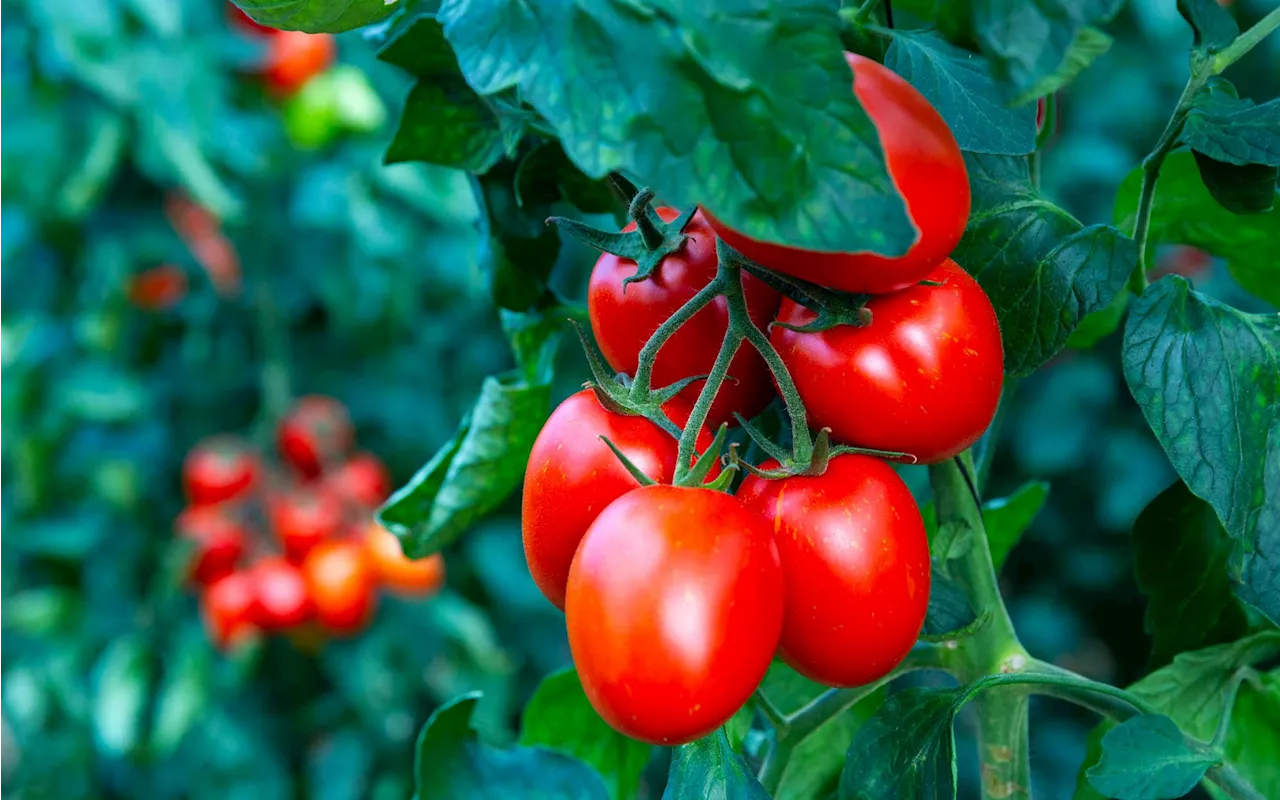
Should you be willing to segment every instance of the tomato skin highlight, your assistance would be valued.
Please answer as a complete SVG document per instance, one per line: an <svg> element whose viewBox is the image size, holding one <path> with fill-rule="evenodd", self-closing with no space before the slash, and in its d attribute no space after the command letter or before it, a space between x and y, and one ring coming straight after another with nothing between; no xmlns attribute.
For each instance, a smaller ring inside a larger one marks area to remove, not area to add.
<svg viewBox="0 0 1280 800"><path fill-rule="evenodd" d="M908 654L918 637L928 609L930 582L929 544L919 509L907 486L885 461L867 456L847 454L832 459L823 475L767 480L749 475L739 491L739 498L768 521L774 531L786 585L785 613L780 646L785 661L802 674L828 686L845 687L863 685L886 675ZM762 468L777 468L776 462L768 462Z"/></svg>
<svg viewBox="0 0 1280 800"><path fill-rule="evenodd" d="M319 545L307 556L302 568L309 595L314 606L316 619L330 632L340 634L351 634L365 627L374 611L377 599L375 578L359 542L349 540L326 542Z"/></svg>
<svg viewBox="0 0 1280 800"><path fill-rule="evenodd" d="M346 407L336 399L319 395L311 395L300 399L281 423L277 435L277 444L282 457L304 477L311 478L318 476L325 466L345 456L354 445L354 433Z"/></svg>
<svg viewBox="0 0 1280 800"><path fill-rule="evenodd" d="M250 492L258 481L261 471L261 465L256 454L247 442L235 436L221 435L205 439L191 449L184 460L182 471L183 483L188 498L193 506L213 505L238 498Z"/></svg>
<svg viewBox="0 0 1280 800"><path fill-rule="evenodd" d="M248 548L249 536L241 524L231 516L231 511L220 506L196 506L183 511L174 522L174 531L180 537L192 541L195 545L195 552L190 568L190 577L194 583L207 586L232 573Z"/></svg>
<svg viewBox="0 0 1280 800"><path fill-rule="evenodd" d="M256 582L250 572L232 572L209 585L200 598L202 616L211 640L221 649L229 649L257 632L254 614L257 598Z"/></svg>
<svg viewBox="0 0 1280 800"><path fill-rule="evenodd" d="M697 212L683 231L689 238L678 253L668 256L647 280L624 285L623 280L636 274L636 262L607 253L600 256L591 274L588 291L588 310L592 331L608 363L616 370L633 376L638 368L640 351L652 333L677 310L717 276L716 237L702 213ZM682 326L665 344L655 360L651 383L655 389L691 376L710 373L728 326L728 307L725 297L718 297ZM774 396L767 365L753 348L744 343L730 363L728 379L722 384L706 421L712 430L724 422L735 426L734 411L749 419L759 413ZM780 296L760 280L745 274L743 283L749 314L756 326L764 330L779 307ZM691 406L695 404L703 383L698 381L679 394ZM677 209L662 207L655 209L662 220L671 221L681 213ZM635 230L635 222L623 230Z"/></svg>
<svg viewBox="0 0 1280 800"><path fill-rule="evenodd" d="M274 499L270 505L270 515L273 527L287 557L295 563L301 563L311 550L326 540L336 536L343 528L343 507L338 497L329 490L322 488L316 491L301 489Z"/></svg>
<svg viewBox="0 0 1280 800"><path fill-rule="evenodd" d="M949 259L927 277L941 286L920 284L893 294L873 298L867 305L873 318L867 327L840 325L822 332L802 333L775 326L770 338L790 372L815 428L830 427L833 440L863 447L910 453L921 463L936 463L958 454L978 440L993 419L1001 393L1003 377L1003 348L994 308L977 282ZM815 319L813 312L787 299L779 313L778 321L801 326Z"/></svg>
<svg viewBox="0 0 1280 800"><path fill-rule="evenodd" d="M731 495L702 489L657 485L635 489L609 505L589 528L574 559L569 578L566 609L570 647L584 690L597 712L617 730L641 741L671 746L709 734L733 715L751 695L764 675L777 647L783 619L783 579L778 552L765 519Z"/></svg>
<svg viewBox="0 0 1280 800"><path fill-rule="evenodd" d="M304 576L297 566L282 558L275 556L261 558L252 568L251 575L256 585L255 600L253 615L256 622L264 631L282 631L296 627L310 620L315 612Z"/></svg>
<svg viewBox="0 0 1280 800"><path fill-rule="evenodd" d="M364 534L363 543L367 560L379 583L388 590L399 595L409 597L425 597L436 593L445 583L446 572L443 554L437 553L423 559L412 560L405 556L396 536L376 522L370 524Z"/></svg>
<svg viewBox="0 0 1280 800"><path fill-rule="evenodd" d="M813 251L752 239L708 215L711 225L724 241L752 260L780 272L842 291L877 294L901 290L924 278L955 250L967 223L971 199L966 166L955 138L935 108L912 86L895 73L875 61L850 53L844 54L854 74L854 92L876 128L888 171L903 199L918 236L904 255L892 258L869 252L846 253Z"/></svg>

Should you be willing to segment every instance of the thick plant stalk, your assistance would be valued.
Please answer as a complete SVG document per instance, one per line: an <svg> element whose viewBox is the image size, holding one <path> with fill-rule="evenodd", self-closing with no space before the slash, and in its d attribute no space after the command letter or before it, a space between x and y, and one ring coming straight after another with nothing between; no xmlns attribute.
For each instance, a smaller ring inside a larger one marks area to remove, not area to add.
<svg viewBox="0 0 1280 800"><path fill-rule="evenodd" d="M1026 690L1019 687L1009 687L982 693L973 700L978 719L978 743L982 797L1001 800L1030 797L1031 779L1028 740L1028 716L1029 696Z"/></svg>

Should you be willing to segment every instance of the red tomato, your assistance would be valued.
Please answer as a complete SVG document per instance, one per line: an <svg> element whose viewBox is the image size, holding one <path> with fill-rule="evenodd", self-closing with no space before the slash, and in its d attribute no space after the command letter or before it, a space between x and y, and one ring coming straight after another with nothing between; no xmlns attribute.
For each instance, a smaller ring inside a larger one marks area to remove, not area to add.
<svg viewBox="0 0 1280 800"><path fill-rule="evenodd" d="M760 512L773 528L782 564L786 588L781 650L786 661L804 676L830 686L855 686L874 681L891 671L908 653L919 635L928 607L930 580L929 545L920 512L906 484L885 461L861 455L842 455L832 459L822 476L765 480L749 475L737 495L747 506ZM775 461L762 466L776 469Z"/></svg>
<svg viewBox="0 0 1280 800"><path fill-rule="evenodd" d="M258 625L265 631L279 631L293 628L310 620L315 611L304 576L298 567L281 557L269 556L258 561L252 568L252 576L256 586L256 600L253 613Z"/></svg>
<svg viewBox="0 0 1280 800"><path fill-rule="evenodd" d="M246 551L249 537L242 525L224 508L216 506L199 506L184 510L175 521L174 530L177 535L191 541L196 545L191 567L191 579L197 584L208 585L233 572Z"/></svg>
<svg viewBox="0 0 1280 800"><path fill-rule="evenodd" d="M253 20L243 11L233 4L228 3L228 16L233 24L248 33L263 36L273 36L281 32L279 30L262 25Z"/></svg>
<svg viewBox="0 0 1280 800"><path fill-rule="evenodd" d="M224 649L230 648L257 632L254 609L257 603L256 582L251 573L240 571L228 574L209 586L201 597L202 614L209 636L217 646Z"/></svg>
<svg viewBox="0 0 1280 800"><path fill-rule="evenodd" d="M887 257L868 252L849 253L812 251L751 239L708 215L708 220L722 239L751 259L770 268L821 285L848 292L883 293L905 288L923 279L953 251L962 236L970 211L970 193L965 163L953 135L934 107L909 83L879 63L855 54L844 54L854 74L854 92L876 128L889 172L917 231L917 238L904 256Z"/></svg>
<svg viewBox="0 0 1280 800"><path fill-rule="evenodd" d="M380 506L390 493L391 487L391 479L385 465L375 456L369 453L357 453L327 479L327 483L335 493L344 499L360 507L371 509Z"/></svg>
<svg viewBox="0 0 1280 800"><path fill-rule="evenodd" d="M237 437L224 435L212 437L197 444L186 456L183 467L183 482L188 497L192 505L211 505L234 499L247 493L255 486L261 471L261 465L257 456L248 443Z"/></svg>
<svg viewBox="0 0 1280 800"><path fill-rule="evenodd" d="M437 592L445 582L445 564L442 554L437 553L422 559L412 560L405 556L397 537L375 522L368 526L363 538L363 543L367 560L379 583L392 592L405 596L428 596Z"/></svg>
<svg viewBox="0 0 1280 800"><path fill-rule="evenodd" d="M165 264L144 271L133 276L128 287L128 297L135 307L145 310L158 311L169 309L181 301L187 292L187 281L185 273L177 266Z"/></svg>
<svg viewBox="0 0 1280 800"><path fill-rule="evenodd" d="M343 529L343 509L340 499L330 491L323 489L313 491L304 489L295 491L275 499L269 507L273 527L288 558L295 562L301 562L312 549L326 540L334 537Z"/></svg>
<svg viewBox="0 0 1280 800"><path fill-rule="evenodd" d="M662 745L675 745L704 736L728 720L752 694L768 667L778 644L783 616L783 578L777 549L765 519L731 495L702 489L656 485L633 490L608 506L590 527L574 559L568 583L566 610L570 647L584 690L597 712L616 729L636 739Z"/></svg>
<svg viewBox="0 0 1280 800"><path fill-rule="evenodd" d="M317 618L326 629L335 633L351 633L364 628L373 612L377 599L375 578L360 543L348 540L327 542L318 545L307 557L302 569Z"/></svg>
<svg viewBox="0 0 1280 800"><path fill-rule="evenodd" d="M304 476L309 478L318 476L325 465L333 463L347 454L354 443L354 432L345 406L334 398L314 395L301 398L280 425L278 433L278 446L282 456Z"/></svg>
<svg viewBox="0 0 1280 800"><path fill-rule="evenodd" d="M671 482L677 462L677 440L645 418L613 413L603 408L590 390L583 390L567 398L551 415L534 444L526 470L522 502L522 533L527 563L536 584L551 602L563 610L570 565L584 533L600 512L611 502L640 485L599 437L606 436L642 471L658 483ZM668 415L678 426L688 420L688 408L675 402L668 406ZM711 443L711 435L704 430L697 441L700 452Z"/></svg>
<svg viewBox="0 0 1280 800"><path fill-rule="evenodd" d="M771 339L794 380L814 428L829 427L835 439L851 445L910 453L921 463L935 463L954 456L976 442L995 416L1003 378L1003 350L995 312L979 284L949 259L928 277L940 286L922 284L869 301L873 321L866 327L838 326L822 332L798 333L775 325ZM779 321L802 326L814 319L813 312L787 299L779 314Z"/></svg>
<svg viewBox="0 0 1280 800"><path fill-rule="evenodd" d="M269 39L269 55L263 70L263 75L269 87L276 92L286 96L295 93L311 78L325 71L333 62L336 49L333 37L328 34L310 34L297 31L279 31Z"/></svg>
<svg viewBox="0 0 1280 800"><path fill-rule="evenodd" d="M636 262L606 253L599 258L591 275L588 292L588 306L591 328L610 367L633 376L637 369L640 350L657 327L717 276L716 238L700 211L691 220L684 231L690 238L679 253L667 257L648 279L624 286L623 280L636 274ZM661 349L653 367L652 385L657 388L691 376L710 373L727 329L728 311L726 298L720 296L681 327ZM733 426L735 410L748 419L761 411L774 395L766 363L749 344L744 343L728 367L731 380L724 381L708 416L708 426L715 428L726 422ZM749 313L758 327L764 329L776 313L781 297L757 278L745 276L744 287ZM680 394L691 406L696 402L702 383L695 383ZM657 208L658 215L668 222L680 215L676 208ZM623 230L635 230L634 222Z"/></svg>

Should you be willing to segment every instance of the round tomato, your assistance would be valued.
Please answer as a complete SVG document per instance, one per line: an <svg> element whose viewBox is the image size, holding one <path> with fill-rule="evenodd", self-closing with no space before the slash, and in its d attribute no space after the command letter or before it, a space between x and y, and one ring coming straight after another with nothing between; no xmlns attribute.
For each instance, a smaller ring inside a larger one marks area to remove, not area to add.
<svg viewBox="0 0 1280 800"><path fill-rule="evenodd" d="M970 211L970 192L965 164L955 138L935 108L904 79L875 61L846 52L846 58L854 74L854 92L877 131L890 177L901 196L918 235L906 254L892 258L868 252L817 252L751 239L707 215L712 225L723 240L752 260L773 269L821 285L848 292L883 293L903 289L921 280L955 249L963 233Z"/></svg>
<svg viewBox="0 0 1280 800"><path fill-rule="evenodd" d="M208 585L234 571L236 566L247 550L249 536L245 529L231 514L228 510L218 506L200 506L184 510L175 521L174 530L177 535L192 542L195 548L190 568L191 579L197 584Z"/></svg>
<svg viewBox="0 0 1280 800"><path fill-rule="evenodd" d="M940 285L920 284L893 294L873 298L867 305L873 320L865 327L842 325L821 332L801 333L775 325L771 339L790 372L815 428L830 427L833 438L851 445L910 453L921 463L935 463L954 456L976 442L993 419L999 400L1003 374L1003 353L999 327L991 303L976 281L949 259L927 277ZM788 300L779 312L779 321L802 326L815 319L812 311Z"/></svg>
<svg viewBox="0 0 1280 800"><path fill-rule="evenodd" d="M345 500L363 508L370 509L375 508L382 504L390 493L391 479L386 467L377 457L369 453L357 453L325 480L327 484L337 494Z"/></svg>
<svg viewBox="0 0 1280 800"><path fill-rule="evenodd" d="M783 616L783 576L772 532L764 518L730 495L703 489L656 485L635 489L609 505L589 528L573 561L568 583L566 613L570 646L583 688L596 711L617 730L642 741L669 746L697 739L723 724L746 702L766 672L778 644Z"/></svg>
<svg viewBox="0 0 1280 800"><path fill-rule="evenodd" d="M535 583L551 602L563 610L570 565L583 535L602 509L619 497L640 485L599 437L606 436L645 474L658 483L671 482L676 470L678 443L672 436L644 417L616 414L603 408L591 390L583 390L567 398L550 416L532 447L523 485L522 526L525 556ZM669 416L678 426L687 420L688 408L674 401L666 407ZM697 439L700 452L711 443L711 435L705 429Z"/></svg>
<svg viewBox="0 0 1280 800"><path fill-rule="evenodd" d="M307 478L318 476L324 467L337 461L349 452L354 442L354 432L345 406L334 398L315 395L301 398L281 423L278 432L278 446L283 458Z"/></svg>
<svg viewBox="0 0 1280 800"><path fill-rule="evenodd" d="M247 442L233 436L216 436L198 443L187 455L184 461L182 476L186 493L192 505L211 505L234 499L248 493L257 482L261 469L259 459Z"/></svg>
<svg viewBox="0 0 1280 800"><path fill-rule="evenodd" d="M375 578L359 542L348 540L321 543L308 555L302 569L317 618L327 630L337 633L351 633L363 628L371 616L377 600Z"/></svg>
<svg viewBox="0 0 1280 800"><path fill-rule="evenodd" d="M337 535L343 528L343 508L340 499L330 491L324 488L316 490L301 489L277 498L270 505L271 522L288 559L299 563L315 546Z"/></svg>
<svg viewBox="0 0 1280 800"><path fill-rule="evenodd" d="M445 579L445 564L442 554L437 553L422 559L410 559L405 556L397 537L375 521L369 525L364 535L363 542L367 559L379 583L394 593L406 596L425 596L433 594L443 586Z"/></svg>
<svg viewBox="0 0 1280 800"><path fill-rule="evenodd" d="M269 55L263 69L263 76L271 89L282 95L289 95L297 91L311 78L325 71L334 60L336 48L333 37L328 34L310 34L297 31L280 31L268 39Z"/></svg>
<svg viewBox="0 0 1280 800"><path fill-rule="evenodd" d="M255 600L253 614L258 625L265 631L280 631L296 627L311 619L314 609L303 574L294 564L278 556L269 556L258 561L252 568L252 577L256 585Z"/></svg>
<svg viewBox="0 0 1280 800"><path fill-rule="evenodd" d="M823 475L770 480L749 476L737 495L747 506L761 513L774 532L785 579L785 613L780 646L784 659L801 674L829 686L855 686L874 681L891 671L911 649L922 627L928 607L930 580L929 545L920 512L907 486L887 462L858 454L833 457Z"/></svg>
<svg viewBox="0 0 1280 800"><path fill-rule="evenodd" d="M683 231L690 237L678 253L668 256L646 280L624 285L623 280L636 274L637 263L605 252L592 270L588 291L588 312L593 333L610 367L633 376L638 368L640 351L656 328L717 276L716 236L699 211ZM729 323L726 298L719 297L688 321L663 346L654 362L651 385L660 388L691 376L710 373ZM714 428L725 422L734 424L734 411L748 418L760 413L774 395L766 363L749 344L744 343L730 364L728 374L708 414L708 425ZM780 296L761 281L748 275L744 277L744 289L750 317L763 330L778 309ZM695 382L680 394L692 407L703 384ZM676 208L657 208L658 215L667 222L680 215ZM623 230L635 230L634 222Z"/></svg>
<svg viewBox="0 0 1280 800"><path fill-rule="evenodd" d="M225 649L233 646L256 633L255 608L257 603L256 582L253 576L247 572L241 571L228 574L208 586L201 598L202 615L210 637L217 646Z"/></svg>

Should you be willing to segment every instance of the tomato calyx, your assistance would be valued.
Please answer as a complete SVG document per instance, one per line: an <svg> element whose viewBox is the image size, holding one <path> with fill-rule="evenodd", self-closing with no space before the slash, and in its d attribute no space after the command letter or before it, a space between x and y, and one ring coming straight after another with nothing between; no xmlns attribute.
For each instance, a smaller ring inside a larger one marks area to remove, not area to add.
<svg viewBox="0 0 1280 800"><path fill-rule="evenodd" d="M816 315L814 320L802 326L798 326L774 320L770 325L802 332L821 332L840 325L850 325L856 327L866 327L872 323L872 313L866 305L873 295L840 292L771 270L750 260L725 244L726 249L742 270L747 272L785 296L813 311Z"/></svg>
<svg viewBox="0 0 1280 800"><path fill-rule="evenodd" d="M628 217L636 226L635 230L619 232L604 231L564 217L549 217L546 223L556 225L560 230L594 248L636 262L636 273L623 279L623 291L630 284L648 279L667 257L679 252L689 238L683 231L697 212L697 207L690 208L670 222L664 222L651 205L654 195L651 189L645 188L638 191L629 201Z"/></svg>
<svg viewBox="0 0 1280 800"><path fill-rule="evenodd" d="M798 460L791 454L767 437L758 427L746 420L739 418L739 422L753 442L771 459L781 465L774 469L762 469L741 461L739 466L750 474L763 479L772 480L798 476L816 477L824 474L831 460L839 455L853 454L869 456L908 463L916 463L915 457L906 453L842 445L832 446L830 442L830 428L822 428L814 438L809 458ZM731 449L731 464L734 456Z"/></svg>

